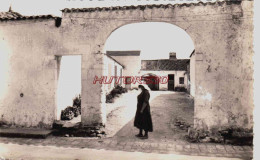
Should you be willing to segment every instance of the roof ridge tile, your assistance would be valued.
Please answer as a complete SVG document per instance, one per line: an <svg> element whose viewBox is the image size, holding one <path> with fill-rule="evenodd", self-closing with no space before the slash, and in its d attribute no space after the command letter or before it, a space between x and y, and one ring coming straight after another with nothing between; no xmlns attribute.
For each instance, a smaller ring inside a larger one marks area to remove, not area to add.
<svg viewBox="0 0 260 160"><path fill-rule="evenodd" d="M58 16L54 16L50 14L44 15L39 15L25 16L17 12L13 12L12 10L12 12L8 11L9 12L0 12L0 21L16 20L23 20L30 19L28 20L35 19L54 19L58 18Z"/></svg>
<svg viewBox="0 0 260 160"><path fill-rule="evenodd" d="M185 3L167 4L155 4L139 5L121 6L102 7L82 8L65 8L60 11L67 13L74 12L86 12L101 11L106 10L104 11L116 10L120 10L139 9L143 10L146 8L150 8L148 9L155 8L167 8L184 7L196 6L205 5L203 6L210 5L216 5L214 4L222 5L226 3L228 5L233 3L236 4L240 4L240 3L245 0L223 0L225 1L221 1L209 2L211 1L204 2L200 2L202 1L195 3L196 2L190 3Z"/></svg>

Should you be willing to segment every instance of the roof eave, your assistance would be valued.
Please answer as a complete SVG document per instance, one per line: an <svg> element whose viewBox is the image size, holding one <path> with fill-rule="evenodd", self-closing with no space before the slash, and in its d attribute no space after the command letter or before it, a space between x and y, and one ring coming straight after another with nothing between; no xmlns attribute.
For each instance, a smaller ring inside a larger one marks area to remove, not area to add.
<svg viewBox="0 0 260 160"><path fill-rule="evenodd" d="M138 9L143 10L147 8L166 8L185 7L195 6L206 5L214 5L216 4L223 5L224 3L229 4L233 3L234 4L239 4L244 0L236 0L238 1L230 0L225 0L223 1L207 2L189 3L170 4L155 4L141 5L133 6L135 5L127 6L119 6L105 7L87 8L65 8L61 10L63 13L80 12L88 12L103 11L120 10L125 10Z"/></svg>

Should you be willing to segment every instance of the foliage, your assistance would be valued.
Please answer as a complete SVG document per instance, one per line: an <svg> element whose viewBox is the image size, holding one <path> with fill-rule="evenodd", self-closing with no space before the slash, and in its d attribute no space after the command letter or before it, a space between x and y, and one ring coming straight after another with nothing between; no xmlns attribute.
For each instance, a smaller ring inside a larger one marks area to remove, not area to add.
<svg viewBox="0 0 260 160"><path fill-rule="evenodd" d="M189 142L206 142L221 143L237 145L252 145L253 143L253 130L251 129L246 129L239 127L233 126L229 126L231 127L220 127L222 128L217 127L213 127L209 130L211 131L198 130L191 127L189 128L187 137Z"/></svg>
<svg viewBox="0 0 260 160"><path fill-rule="evenodd" d="M73 105L75 108L76 106L78 110L81 115L81 95L80 94L74 98L73 101Z"/></svg>
<svg viewBox="0 0 260 160"><path fill-rule="evenodd" d="M175 91L180 92L186 92L188 90L183 86L176 86L175 89Z"/></svg>
<svg viewBox="0 0 260 160"><path fill-rule="evenodd" d="M77 108L69 106L67 107L63 110L62 109L61 116L61 120L69 120L73 119L75 115L73 111Z"/></svg>
<svg viewBox="0 0 260 160"><path fill-rule="evenodd" d="M112 89L109 94L106 95L106 103L112 103L115 101L113 100L116 96L117 98L120 94L128 92L127 91L127 89L122 87L123 86L118 85Z"/></svg>
<svg viewBox="0 0 260 160"><path fill-rule="evenodd" d="M81 114L81 98L80 94L74 98L73 101L73 106L67 106L63 111L62 109L61 116L61 120L70 120L74 118L75 117L76 117Z"/></svg>

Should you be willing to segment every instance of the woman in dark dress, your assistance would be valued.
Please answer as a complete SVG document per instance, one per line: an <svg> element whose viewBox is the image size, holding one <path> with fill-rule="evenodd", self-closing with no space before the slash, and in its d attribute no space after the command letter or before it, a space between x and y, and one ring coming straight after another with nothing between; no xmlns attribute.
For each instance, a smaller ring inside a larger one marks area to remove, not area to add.
<svg viewBox="0 0 260 160"><path fill-rule="evenodd" d="M134 121L134 126L138 128L140 133L135 136L143 139L147 139L148 137L148 132L152 132L153 130L152 118L151 117L150 106L149 102L150 94L148 90L142 85L139 85L138 88L139 88L143 91L138 95L137 99L138 101L137 105L137 109ZM143 129L145 132L144 136L143 134Z"/></svg>

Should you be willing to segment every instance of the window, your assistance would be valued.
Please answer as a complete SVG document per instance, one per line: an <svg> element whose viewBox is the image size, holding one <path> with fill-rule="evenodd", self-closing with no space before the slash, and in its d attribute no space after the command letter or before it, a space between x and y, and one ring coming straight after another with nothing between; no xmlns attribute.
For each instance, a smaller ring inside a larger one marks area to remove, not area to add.
<svg viewBox="0 0 260 160"><path fill-rule="evenodd" d="M184 84L184 77L179 77L179 84Z"/></svg>

